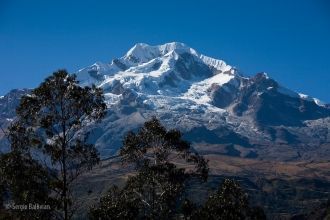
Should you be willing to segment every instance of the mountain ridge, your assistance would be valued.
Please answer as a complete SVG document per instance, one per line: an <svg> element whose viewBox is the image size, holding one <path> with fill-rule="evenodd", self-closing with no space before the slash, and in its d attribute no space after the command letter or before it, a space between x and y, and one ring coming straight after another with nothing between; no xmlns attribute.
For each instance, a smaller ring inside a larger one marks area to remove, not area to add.
<svg viewBox="0 0 330 220"><path fill-rule="evenodd" d="M92 125L88 128L93 132L89 142L95 143L103 157L115 154L121 144L122 138L129 130L133 130L142 125L144 121L153 116L158 117L167 127L180 129L197 150L205 153L209 152L233 156L264 159L273 158L281 160L314 159L328 158L330 152L326 150L330 142L330 107L314 98L295 92L284 87L264 73L260 73L250 77L244 76L236 69L224 61L208 57L182 43L173 42L161 45L153 46L142 43L136 44L125 55L120 58L113 59L111 63L104 63L98 62L88 67L79 70L76 75L82 86L87 86L95 84L103 89L108 107L108 114L102 124L97 126Z"/></svg>

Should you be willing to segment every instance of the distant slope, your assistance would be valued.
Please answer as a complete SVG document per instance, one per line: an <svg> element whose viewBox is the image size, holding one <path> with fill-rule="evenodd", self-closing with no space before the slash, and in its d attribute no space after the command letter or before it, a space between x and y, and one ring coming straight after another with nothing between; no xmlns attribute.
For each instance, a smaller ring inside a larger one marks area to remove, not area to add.
<svg viewBox="0 0 330 220"><path fill-rule="evenodd" d="M235 68L223 61L206 56L182 43L174 42L162 45L152 46L143 43L135 44L123 57L114 59L109 63L98 62L75 73L82 86L94 84L104 89L108 110L107 116L100 125L85 128L92 131L90 142L95 143L104 158L115 154L121 145L122 138L128 131L136 129L152 116L157 116L167 127L180 129L193 144L196 149L205 153L213 153L241 157L265 159L290 160L324 160L330 158L329 148L330 144L330 107L317 99L286 89L265 73L259 73L251 77L242 76ZM9 103L0 98L1 125L5 127L13 116L14 109L21 93L17 90L10 93L7 97L17 94Z"/></svg>

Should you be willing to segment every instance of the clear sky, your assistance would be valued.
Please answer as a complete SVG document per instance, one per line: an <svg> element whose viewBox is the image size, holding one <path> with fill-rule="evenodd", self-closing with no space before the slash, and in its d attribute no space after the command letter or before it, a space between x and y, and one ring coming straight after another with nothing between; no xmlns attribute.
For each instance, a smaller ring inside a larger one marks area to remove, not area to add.
<svg viewBox="0 0 330 220"><path fill-rule="evenodd" d="M266 72L283 85L296 91L308 94L330 103L330 5L328 0L168 0L164 1L150 0L115 1L79 0L0 0L0 96L14 88L36 87L47 75L60 68L65 68L71 72L92 64L96 61L109 62L114 58L122 55L138 41L154 45L175 41L183 42L204 54L221 59L234 66L247 75L252 75L258 72Z"/></svg>

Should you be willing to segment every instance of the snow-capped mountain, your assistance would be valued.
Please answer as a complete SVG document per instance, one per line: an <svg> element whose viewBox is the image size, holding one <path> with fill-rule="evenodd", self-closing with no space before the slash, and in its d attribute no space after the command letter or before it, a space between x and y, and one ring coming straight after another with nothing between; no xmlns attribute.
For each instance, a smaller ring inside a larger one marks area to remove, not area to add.
<svg viewBox="0 0 330 220"><path fill-rule="evenodd" d="M327 149L330 145L330 108L318 100L283 87L264 73L259 73L252 77L244 77L233 67L220 60L208 57L182 43L173 43L155 46L140 43L131 48L122 58L113 59L111 63L104 63L98 62L75 73L82 86L94 84L104 89L107 104L109 109L107 116L100 125L91 126L92 134L90 141L95 143L104 158L116 153L126 132L141 126L143 122L153 116L157 116L167 127L180 129L197 150L203 153L227 154L232 156L287 159L312 158L326 158L330 153Z"/></svg>

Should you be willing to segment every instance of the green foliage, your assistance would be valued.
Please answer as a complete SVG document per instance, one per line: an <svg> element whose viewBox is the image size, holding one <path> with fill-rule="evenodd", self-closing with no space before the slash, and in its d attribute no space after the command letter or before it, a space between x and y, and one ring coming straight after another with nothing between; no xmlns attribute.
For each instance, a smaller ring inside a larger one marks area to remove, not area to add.
<svg viewBox="0 0 330 220"><path fill-rule="evenodd" d="M179 198L184 188L184 182L186 178L185 174L183 169L177 169L174 165L170 163L160 165L148 167L144 167L137 175L130 178L127 183L124 191L130 192L139 208L140 219L150 218L151 219L168 219L175 214L177 204L178 206Z"/></svg>
<svg viewBox="0 0 330 220"><path fill-rule="evenodd" d="M115 186L111 188L107 195L100 200L100 206L92 208L90 214L92 219L169 219L176 214L176 207L178 204L178 197L183 189L184 170L175 168L174 164L165 164L160 166L146 167L135 176L129 178L124 188L120 190Z"/></svg>
<svg viewBox="0 0 330 220"><path fill-rule="evenodd" d="M117 186L112 186L108 192L106 196L105 196L100 199L100 203L98 207L95 207L90 210L90 219L96 219L94 220L105 219L135 219L139 212L139 208L136 201L134 199L129 193L124 190L120 190Z"/></svg>
<svg viewBox="0 0 330 220"><path fill-rule="evenodd" d="M194 215L193 219L224 219L228 220L249 219L265 219L266 217L262 209L258 208L252 208L249 206L247 194L244 193L239 185L235 180L225 179L224 181L217 191L217 192L210 196L202 208Z"/></svg>
<svg viewBox="0 0 330 220"><path fill-rule="evenodd" d="M206 182L209 170L207 162L204 158L197 153L192 151L191 145L187 141L183 140L181 132L177 130L171 130L167 131L165 127L161 125L160 120L153 118L146 122L142 128L141 127L137 133L132 132L128 133L124 139L122 147L120 151L120 156L122 157L122 161L135 164L137 170L143 169L146 166L156 166L168 163L172 163L178 160L184 160L188 163L194 164L195 168L190 173L186 173L186 175L201 177Z"/></svg>
<svg viewBox="0 0 330 220"><path fill-rule="evenodd" d="M207 161L201 156L192 152L189 143L184 141L180 132L175 130L167 131L156 118L146 122L142 128L136 133L131 132L125 137L120 154L124 163L134 163L137 174L128 178L126 185L121 190L115 186L111 188L107 195L100 200L100 204L90 210L90 217L93 219L203 219L222 219L226 220L247 219L253 219L257 220L266 218L261 208L253 208L249 206L247 195L244 193L237 182L232 180L226 179L216 192L210 196L203 206L199 207L191 201L186 198L186 194L187 180L196 176L206 180L208 169ZM179 161L184 161L188 164L193 164L195 168L187 172L184 167L179 168L175 164Z"/></svg>
<svg viewBox="0 0 330 220"><path fill-rule="evenodd" d="M107 196L101 199L99 206L92 209L90 213L93 219L124 219L129 216L133 219L171 219L179 214L180 207L183 203L182 198L184 194L185 186L186 181L195 175L206 182L208 174L208 165L206 160L202 156L192 152L190 144L182 139L182 134L176 130L171 130L167 131L155 117L146 122L142 128L136 133L130 132L125 138L120 153L123 163L133 163L138 174L129 178L124 188L118 191L118 188L112 188ZM195 168L187 172L183 167L179 168L174 164L179 161L194 165ZM113 189L117 189L118 193L114 193Z"/></svg>
<svg viewBox="0 0 330 220"><path fill-rule="evenodd" d="M86 169L91 169L93 165L99 162L99 156L97 151L93 145L87 142L89 134L81 128L91 123L100 121L106 115L106 106L104 102L104 97L101 89L94 86L90 87L80 87L75 75L70 75L64 70L59 70L49 77L28 95L23 97L17 109L17 120L10 126L9 131L8 138L11 144L11 148L12 152L5 156L2 165L9 161L9 166L2 167L5 177L14 200L19 202L38 202L39 193L43 194L39 197L45 199L51 194L53 199L57 201L53 207L64 214L57 213L65 219L69 219L72 214L69 209L72 203L70 191L72 182ZM31 184L35 182L36 189L30 189L27 184L21 183L23 181L22 177L26 177ZM21 197L26 197L26 200L20 201ZM28 197L24 194L27 190Z"/></svg>
<svg viewBox="0 0 330 220"><path fill-rule="evenodd" d="M0 172L3 180L1 185L2 195L6 193L10 193L11 199L11 203L19 205L26 204L24 205L33 204L44 204L46 203L54 207L54 201L49 196L50 190L49 186L50 182L50 178L46 169L28 155L24 155L16 151L11 152L3 155L1 155L0 161ZM13 212L11 210L7 210L11 215L21 219L43 219L51 217L51 210L21 210Z"/></svg>
<svg viewBox="0 0 330 220"><path fill-rule="evenodd" d="M237 182L233 181L234 180L225 179L221 186L215 194L210 196L206 203L204 207L204 213L211 215L207 217L215 219L217 218L226 219L243 219L247 214L248 202L247 195L243 193L240 187Z"/></svg>

